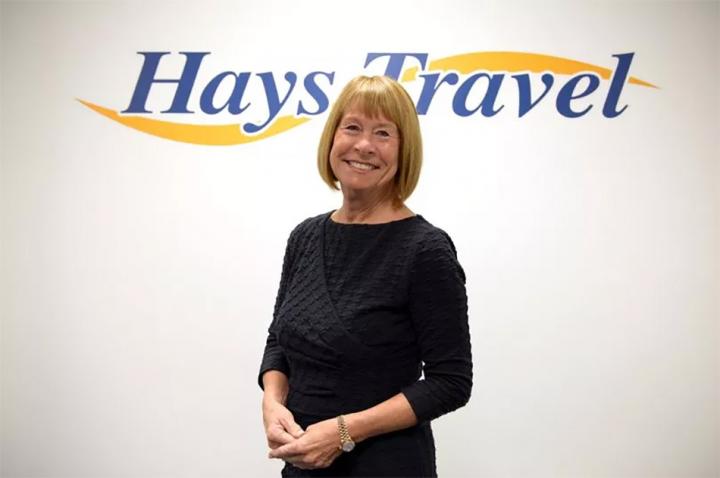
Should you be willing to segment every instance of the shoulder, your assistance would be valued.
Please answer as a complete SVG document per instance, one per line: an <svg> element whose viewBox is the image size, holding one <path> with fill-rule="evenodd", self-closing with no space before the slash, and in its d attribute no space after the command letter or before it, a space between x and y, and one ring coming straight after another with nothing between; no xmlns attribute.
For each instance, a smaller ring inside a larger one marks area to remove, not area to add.
<svg viewBox="0 0 720 478"><path fill-rule="evenodd" d="M294 242L301 241L317 233L324 220L330 215L330 212L324 213L309 217L303 220L293 228L290 234L289 239L290 242Z"/></svg>
<svg viewBox="0 0 720 478"><path fill-rule="evenodd" d="M452 274L464 283L465 279L464 271L458 260L456 247L449 234L443 229L434 225L421 217L415 235L414 253L412 263L411 272L415 280L423 280L428 277L433 278L431 282L448 274Z"/></svg>
<svg viewBox="0 0 720 478"><path fill-rule="evenodd" d="M423 217L419 215L414 234L414 241L416 244L416 254L423 253L429 251L438 251L443 250L450 251L455 256L457 252L454 243L448 233L443 229L436 226Z"/></svg>

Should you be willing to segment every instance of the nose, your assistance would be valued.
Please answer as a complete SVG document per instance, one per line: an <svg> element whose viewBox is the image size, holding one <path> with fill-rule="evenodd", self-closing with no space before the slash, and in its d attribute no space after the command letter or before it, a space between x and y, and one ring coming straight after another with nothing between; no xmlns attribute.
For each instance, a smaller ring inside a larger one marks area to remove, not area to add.
<svg viewBox="0 0 720 478"><path fill-rule="evenodd" d="M375 153L375 145L371 138L365 132L357 137L354 145L354 149L358 152L366 155Z"/></svg>

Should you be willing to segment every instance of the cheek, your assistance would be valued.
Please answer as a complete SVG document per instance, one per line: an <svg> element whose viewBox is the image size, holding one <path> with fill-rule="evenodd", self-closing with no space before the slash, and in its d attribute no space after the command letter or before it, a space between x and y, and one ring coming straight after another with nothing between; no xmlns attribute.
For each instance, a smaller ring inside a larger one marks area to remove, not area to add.
<svg viewBox="0 0 720 478"><path fill-rule="evenodd" d="M332 145L330 149L330 156L331 160L335 159L336 161L338 156L344 153L347 148L343 141L339 138L335 138Z"/></svg>
<svg viewBox="0 0 720 478"><path fill-rule="evenodd" d="M399 160L399 153L396 148L393 150L388 151L388 152L386 156L388 164L393 168L397 168Z"/></svg>

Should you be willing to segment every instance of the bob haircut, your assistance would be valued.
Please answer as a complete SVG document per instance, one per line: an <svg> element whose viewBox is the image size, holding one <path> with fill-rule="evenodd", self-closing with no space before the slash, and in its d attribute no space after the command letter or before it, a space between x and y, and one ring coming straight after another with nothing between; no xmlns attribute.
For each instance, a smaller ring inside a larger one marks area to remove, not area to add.
<svg viewBox="0 0 720 478"><path fill-rule="evenodd" d="M358 76L350 81L343 89L333 106L324 127L319 144L317 157L319 173L325 183L335 190L339 190L338 181L332 170L330 163L330 154L336 130L344 114L353 107L358 107L363 114L373 118L383 115L397 126L399 133L398 169L394 178L396 200L404 201L413 193L418 181L422 164L422 140L417 113L413 102L409 95L399 83L387 76Z"/></svg>

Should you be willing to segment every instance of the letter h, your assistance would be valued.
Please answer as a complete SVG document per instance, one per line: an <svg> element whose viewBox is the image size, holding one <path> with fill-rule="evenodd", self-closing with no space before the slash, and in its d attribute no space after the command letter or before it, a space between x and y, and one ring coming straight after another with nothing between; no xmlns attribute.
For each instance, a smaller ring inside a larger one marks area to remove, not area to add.
<svg viewBox="0 0 720 478"><path fill-rule="evenodd" d="M151 113L145 107L152 83L177 83L177 87L171 107L161 113L194 113L186 108L201 63L205 55L211 52L179 52L187 58L180 79L157 79L155 75L161 58L171 52L137 52L144 56L144 61L129 107L121 113Z"/></svg>

